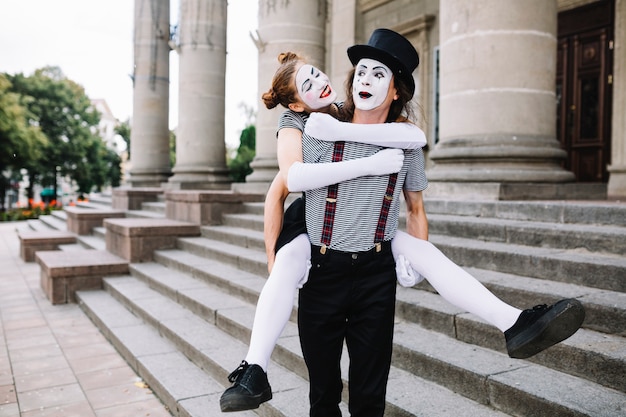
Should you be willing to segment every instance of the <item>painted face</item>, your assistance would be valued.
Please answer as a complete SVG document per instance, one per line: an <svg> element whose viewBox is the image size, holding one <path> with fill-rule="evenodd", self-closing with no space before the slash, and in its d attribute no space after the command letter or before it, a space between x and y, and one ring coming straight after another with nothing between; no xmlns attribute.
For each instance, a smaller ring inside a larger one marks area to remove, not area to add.
<svg viewBox="0 0 626 417"><path fill-rule="evenodd" d="M310 109L315 110L328 106L336 100L337 95L330 84L328 76L317 68L309 64L303 64L297 72L295 78L297 90L302 100Z"/></svg>
<svg viewBox="0 0 626 417"><path fill-rule="evenodd" d="M360 110L371 110L376 108L383 104L388 95L390 85L393 75L392 71L385 65L378 61L367 58L362 58L357 64L353 80L353 98L356 108Z"/></svg>

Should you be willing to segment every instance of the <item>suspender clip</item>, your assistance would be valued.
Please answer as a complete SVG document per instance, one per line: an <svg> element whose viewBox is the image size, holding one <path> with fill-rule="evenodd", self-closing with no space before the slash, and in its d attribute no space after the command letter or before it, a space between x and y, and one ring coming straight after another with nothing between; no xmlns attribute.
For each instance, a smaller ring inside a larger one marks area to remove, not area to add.
<svg viewBox="0 0 626 417"><path fill-rule="evenodd" d="M376 250L374 251L378 252L376 253L381 252L382 248L382 246L381 242L376 242L375 245Z"/></svg>
<svg viewBox="0 0 626 417"><path fill-rule="evenodd" d="M326 252L327 247L326 244L323 244L320 248L320 254L324 255Z"/></svg>

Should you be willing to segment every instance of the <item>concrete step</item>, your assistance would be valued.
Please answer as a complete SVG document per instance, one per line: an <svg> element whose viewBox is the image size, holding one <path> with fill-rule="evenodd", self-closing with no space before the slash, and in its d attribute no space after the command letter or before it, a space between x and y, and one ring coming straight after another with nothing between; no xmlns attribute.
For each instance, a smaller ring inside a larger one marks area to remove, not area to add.
<svg viewBox="0 0 626 417"><path fill-rule="evenodd" d="M103 206L108 206L110 209L112 206L112 196L111 194L99 193L92 193L89 197L89 201L95 204L99 204Z"/></svg>
<svg viewBox="0 0 626 417"><path fill-rule="evenodd" d="M525 220L537 222L572 224L590 224L626 227L626 203L616 201L528 201L475 201L427 198L424 201L427 214L442 214L517 220Z"/></svg>
<svg viewBox="0 0 626 417"><path fill-rule="evenodd" d="M166 406L176 415L199 417L216 416L219 412L219 397L223 391L224 387L178 350L172 342L160 335L159 330L134 315L108 293L104 291L81 291L77 293L79 305L137 373L150 387ZM251 412L247 412L240 415L249 417L257 415Z"/></svg>
<svg viewBox="0 0 626 417"><path fill-rule="evenodd" d="M621 392L607 388L593 382L521 360L516 360L487 349L458 341L437 332L423 329L416 325L408 323L398 323L394 335L394 365L443 385L480 403L491 405L515 415L536 415L555 416L559 415L594 416L615 416L622 412L626 403L626 396Z"/></svg>
<svg viewBox="0 0 626 417"><path fill-rule="evenodd" d="M129 218L165 218L165 214L160 212L145 210L127 210L126 213L126 217Z"/></svg>
<svg viewBox="0 0 626 417"><path fill-rule="evenodd" d="M94 227L92 230L93 237L94 236L96 236L104 240L106 235L106 228L104 227Z"/></svg>
<svg viewBox="0 0 626 417"><path fill-rule="evenodd" d="M488 349L465 343L410 323L401 321L397 324L393 376L397 367L406 372L404 376L411 384L390 377L389 392L404 390L406 386L415 387L415 375L434 381L480 404L496 404L499 409L510 414L538 415L539 410L550 410L549 415L560 415L557 411L565 409L572 415L588 415L607 416L616 411L622 397L620 393L591 382L524 361L514 360ZM167 337L182 351L198 350L207 351L205 343L218 337L202 329L212 324L244 344L249 338L254 309L253 305L228 296L198 280L176 274L177 280L158 280L157 286L168 285L169 291L162 292L151 289L151 284L129 277L105 278L106 288L131 311L143 320L159 328L162 335L172 334ZM304 366L299 349L295 324L289 323L278 344L275 354L276 362L287 362L289 369L297 368L296 374L304 372ZM195 304L203 304L204 308L183 306L187 298L180 295L195 293ZM547 390L546 386L537 383L537 379L550 381L549 398L536 397L537 392ZM576 392L593 392L593 400L579 404ZM396 409L405 413L412 409L407 410L390 399L390 409ZM277 373L270 372L274 392L282 392L274 377ZM230 359L230 367L236 366L241 356ZM177 293L177 301L165 296ZM191 325L192 329L182 330L182 324ZM225 375L230 370L227 363L222 371ZM153 272L160 267L152 266ZM194 341L185 342L185 337ZM226 345L231 346L234 342L230 341ZM197 314L190 317L192 311ZM300 362L296 367L294 361Z"/></svg>
<svg viewBox="0 0 626 417"><path fill-rule="evenodd" d="M106 250L106 243L104 239L98 236L86 235L81 235L77 237L77 239L83 247L87 249Z"/></svg>
<svg viewBox="0 0 626 417"><path fill-rule="evenodd" d="M211 291L206 284L204 301L206 307L215 310L213 315L189 316L189 310L150 289L149 285L128 277L106 279L107 290L118 300L144 321L160 328L160 333L186 353L194 363L202 362L202 352L211 352L211 365L201 366L214 378L219 375L228 387L225 376L237 364L247 348L238 337L234 339L229 335L236 322L247 321L247 327L251 326L254 308L215 290ZM449 416L452 409L456 413L469 413L474 416L502 416L509 415L471 401L440 386L399 369L393 369L389 388L393 393L388 403L389 416L407 415L410 410L423 410L425 402L430 406L432 416ZM305 379L272 362L268 370L275 398L260 409L263 414L268 407L277 416L305 415L308 408L308 386ZM283 349L295 352L301 368L305 369L299 348L295 326L291 324L281 338L285 345ZM409 393L416 389L420 392L429 392L429 396L417 399ZM228 346L230 355L217 353L220 346ZM190 282L186 281L181 289L191 290ZM167 293L176 293L174 282ZM347 373L347 363L344 359L343 368ZM235 351L241 355L233 357ZM344 413L348 410L343 403ZM233 352L231 346L237 347ZM242 337L249 338L247 333Z"/></svg>
<svg viewBox="0 0 626 417"><path fill-rule="evenodd" d="M94 209L103 210L109 210L113 207L112 206L111 202L105 201L98 199L91 200L91 199L87 201L77 201L76 203L76 207Z"/></svg>
<svg viewBox="0 0 626 417"><path fill-rule="evenodd" d="M618 335L609 335L589 330L579 337L576 335L567 342L534 357L533 361L576 375L583 376L589 379L626 392L626 383L622 377L626 370L626 339ZM503 335L499 330L476 317L450 304L440 296L426 290L398 288L397 316L407 321L412 322L455 338L506 353ZM156 267L136 264L131 268L136 272L150 267L142 276L163 276L162 280L170 280L171 269L197 277L218 287L228 289L229 293L249 303L255 303L265 281L262 277L249 273L237 275L237 267L230 265L220 265L218 261L181 251L160 251L155 259L170 268L160 269ZM526 300L516 306L523 309L531 307L540 302L551 303L564 297L575 297L574 293L577 289L560 283L558 290L563 290L564 294L552 294L546 291L535 293L532 304ZM595 317L602 319L603 308L610 311L616 304L597 305L584 301L592 325ZM612 319L623 328L626 305L622 305ZM295 322L297 302L291 317ZM584 327L589 325L586 321Z"/></svg>
<svg viewBox="0 0 626 417"><path fill-rule="evenodd" d="M142 203L142 210L157 213L163 216L165 216L166 204L164 201L159 201L157 202L146 202Z"/></svg>
<svg viewBox="0 0 626 417"><path fill-rule="evenodd" d="M51 215L56 218L63 221L67 221L67 212L66 214L65 210L53 210L52 212L51 210Z"/></svg>
<svg viewBox="0 0 626 417"><path fill-rule="evenodd" d="M203 226L201 229L201 234L202 236L212 240L236 245L249 248L265 251L263 231L253 230L243 227L237 226L220 225L222 226Z"/></svg>
<svg viewBox="0 0 626 417"><path fill-rule="evenodd" d="M534 278L475 268L469 272L499 297L508 303L523 309L539 304L551 304L562 298L578 298L585 303L587 310L586 327L608 333L616 333L625 335L624 323L626 322L626 293L604 289L593 288L577 283L554 281L548 281L542 277ZM261 250L262 234L252 232L245 237L243 231L226 226L204 227L202 232L212 237L183 238L178 240L178 248L185 252L216 261L227 263L233 268L240 268L246 271L263 277L267 276L266 256ZM532 263L541 259L543 251L535 250L527 254L527 262ZM484 244L470 240L461 249L470 250L477 245ZM420 284L420 288L435 290L425 284ZM494 249L484 250L493 257ZM453 238L441 239L446 243L454 240ZM600 262L596 267L600 270L603 266ZM231 230L236 230L236 235L231 235ZM511 256L520 256L515 254L510 254L504 253ZM620 277L610 278L617 281ZM245 248L243 243L245 238Z"/></svg>
<svg viewBox="0 0 626 417"><path fill-rule="evenodd" d="M523 271L524 275L551 281L566 282L590 287L622 292L626 292L626 282L623 278L626 274L626 258L622 255L601 254L577 249L564 249L546 248L481 241L474 239L450 236L430 235L429 240L458 265L515 274Z"/></svg>
<svg viewBox="0 0 626 417"><path fill-rule="evenodd" d="M227 243L217 240L209 239L205 237L192 237L190 238L179 238L177 242L177 247L184 251L207 258L221 261L244 271L263 276L267 274L267 267L266 263L267 259L265 253L258 249L246 248L233 244Z"/></svg>
<svg viewBox="0 0 626 417"><path fill-rule="evenodd" d="M252 231L263 232L263 214L249 213L241 213L237 214L227 214L223 215L223 225L228 226L246 228Z"/></svg>
<svg viewBox="0 0 626 417"><path fill-rule="evenodd" d="M620 255L626 253L626 227L610 225L551 223L527 220L520 220L436 214L428 214L429 232L438 235L465 237L487 241L546 248L580 249L589 251Z"/></svg>
<svg viewBox="0 0 626 417"><path fill-rule="evenodd" d="M425 200L431 226L431 241L504 301L522 309L568 297L579 298L588 311L583 327L573 337L525 361L507 357L502 333L484 321L449 304L426 282L412 288L399 288L393 364L389 379L387 416L396 417L417 415L440 416L524 415L615 416L626 411L626 285L623 281L626 263L623 257L626 205L609 202L475 202L429 199ZM236 367L247 351L256 301L268 275L263 242L263 203L245 203L244 213L224 215L223 226L204 226L200 237L177 239L177 249L154 251L154 261L128 265L130 274L104 280L106 305L116 305L111 314L102 308L102 317L93 320L103 326L123 319L125 311L153 331L147 340L155 335L173 347L173 363L177 363L178 354L221 387L214 393L197 393L183 383L160 382L175 380L163 364L152 379L157 386L166 386L182 395L162 394L183 416L196 417L218 414L217 401L227 383L226 375ZM297 307L295 299L292 315L273 353L269 374L275 398L250 415L279 416L305 415L308 408L306 374L295 326ZM128 328L120 352L141 344ZM347 356L343 355L342 368L347 376Z"/></svg>
<svg viewBox="0 0 626 417"><path fill-rule="evenodd" d="M28 219L30 220L26 220L26 222L28 226L31 230L38 231L44 231L57 230L41 220L42 219Z"/></svg>
<svg viewBox="0 0 626 417"><path fill-rule="evenodd" d="M626 393L626 382L623 377L626 372L626 339L618 335L611 335L583 328L569 339L529 359L529 361L601 384ZM411 288L398 288L396 316L408 323L416 324L425 329L432 330L452 338L506 354L506 348L504 336L498 329L485 321L449 303L439 295Z"/></svg>
<svg viewBox="0 0 626 417"><path fill-rule="evenodd" d="M571 283L550 281L494 271L484 270L473 268L465 268L469 273L480 281L496 295L510 304L526 309L530 303L541 304L550 304L561 298L578 298L586 307L585 327L602 332L626 336L626 293L594 288Z"/></svg>

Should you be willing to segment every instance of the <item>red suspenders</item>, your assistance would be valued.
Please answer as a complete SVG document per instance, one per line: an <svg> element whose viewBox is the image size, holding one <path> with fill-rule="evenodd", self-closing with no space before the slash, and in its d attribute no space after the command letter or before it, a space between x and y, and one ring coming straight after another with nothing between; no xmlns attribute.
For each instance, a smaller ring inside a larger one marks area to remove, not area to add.
<svg viewBox="0 0 626 417"><path fill-rule="evenodd" d="M325 254L327 248L331 242L335 215L338 190L338 183L328 186L323 226L321 240L322 246L319 253ZM398 173L390 174L386 191L382 203L374 238L375 246L378 253L381 249L381 241L383 243L386 224L397 180ZM343 154L345 142L335 142L333 154L332 158L332 162L340 162L343 158Z"/></svg>
<svg viewBox="0 0 626 417"><path fill-rule="evenodd" d="M328 245L331 243L332 233L336 208L338 184L333 184L328 187L325 209L324 221L321 239L322 246L320 252L324 254ZM340 162L343 158L343 153L345 142L341 141L339 142L335 142L333 151L332 162Z"/></svg>

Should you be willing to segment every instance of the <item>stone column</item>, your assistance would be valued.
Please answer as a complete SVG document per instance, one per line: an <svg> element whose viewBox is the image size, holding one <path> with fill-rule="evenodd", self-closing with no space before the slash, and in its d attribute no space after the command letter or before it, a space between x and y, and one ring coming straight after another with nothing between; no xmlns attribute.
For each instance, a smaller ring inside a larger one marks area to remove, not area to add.
<svg viewBox="0 0 626 417"><path fill-rule="evenodd" d="M611 198L621 198L626 197L626 0L615 0L615 6L614 51L613 82L612 127L611 158L611 163L608 168L610 174L607 191L607 195Z"/></svg>
<svg viewBox="0 0 626 417"><path fill-rule="evenodd" d="M225 84L226 62L227 0L180 0L180 38L176 49L179 55L179 111L176 144L176 164L173 170L174 175L169 179L168 188L187 189L222 189L230 187L225 152Z"/></svg>
<svg viewBox="0 0 626 417"><path fill-rule="evenodd" d="M557 7L556 0L441 0L440 13L440 141L430 155L436 165L427 173L431 182L455 182L498 183L517 182L556 183L574 181L573 174L561 168L561 161L566 156L556 139L556 100L555 96Z"/></svg>
<svg viewBox="0 0 626 417"><path fill-rule="evenodd" d="M258 72L259 104L256 122L256 155L251 164L254 172L247 177L245 184L232 185L234 189L252 192L265 192L278 170L276 155L276 134L279 116L286 109L279 107L268 111L260 100L260 96L270 88L272 78L278 66L277 56L282 52L291 51L305 56L309 63L324 69L325 55L325 44L326 0L308 1L283 1L259 0L258 30L254 37L259 51L258 60Z"/></svg>
<svg viewBox="0 0 626 417"><path fill-rule="evenodd" d="M169 25L170 13L169 0L135 0L135 6L133 94L133 111L131 135L131 167L128 182L134 187L158 187L170 176L169 153L169 131L168 127L169 95Z"/></svg>
<svg viewBox="0 0 626 417"><path fill-rule="evenodd" d="M358 43L366 43L368 39L356 41L356 31L357 25L356 20L357 0L342 0L331 2L332 6L331 11L331 18L329 23L330 37L330 49L327 53L328 64L326 68L327 74L330 78L331 82L338 94L338 99L345 100L344 85L347 75L352 70L352 65L347 56L347 48ZM368 38L370 33L365 34Z"/></svg>

